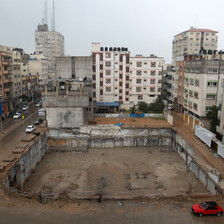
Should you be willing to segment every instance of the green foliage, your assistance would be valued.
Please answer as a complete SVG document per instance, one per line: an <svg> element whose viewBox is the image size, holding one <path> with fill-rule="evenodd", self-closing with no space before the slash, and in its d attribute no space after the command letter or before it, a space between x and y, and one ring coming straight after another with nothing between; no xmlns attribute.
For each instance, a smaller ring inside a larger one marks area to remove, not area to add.
<svg viewBox="0 0 224 224"><path fill-rule="evenodd" d="M214 106L213 105L211 109L208 113L207 111L206 117L210 120L210 131L214 133L216 133L216 127L219 123L218 116L217 118L218 112L218 107Z"/></svg>
<svg viewBox="0 0 224 224"><path fill-rule="evenodd" d="M138 110L144 113L147 113L148 111L148 104L145 102L138 102Z"/></svg>
<svg viewBox="0 0 224 224"><path fill-rule="evenodd" d="M136 110L135 105L131 108L131 114L135 114Z"/></svg>
<svg viewBox="0 0 224 224"><path fill-rule="evenodd" d="M149 104L148 108L150 112L157 113L161 113L163 112L164 104L161 100L157 98L154 102Z"/></svg>

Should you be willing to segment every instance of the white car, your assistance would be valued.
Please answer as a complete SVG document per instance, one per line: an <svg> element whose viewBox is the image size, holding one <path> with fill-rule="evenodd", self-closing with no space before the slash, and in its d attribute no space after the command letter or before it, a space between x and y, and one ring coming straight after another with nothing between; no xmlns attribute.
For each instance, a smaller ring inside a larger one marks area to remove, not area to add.
<svg viewBox="0 0 224 224"><path fill-rule="evenodd" d="M27 127L25 131L27 133L32 133L36 128L36 126L34 125L31 125L27 126Z"/></svg>
<svg viewBox="0 0 224 224"><path fill-rule="evenodd" d="M22 107L22 110L25 111L29 109L29 107L30 106L26 105Z"/></svg>
<svg viewBox="0 0 224 224"><path fill-rule="evenodd" d="M40 102L39 102L34 106L39 107L43 104Z"/></svg>
<svg viewBox="0 0 224 224"><path fill-rule="evenodd" d="M21 117L21 113L17 112L16 112L13 117L15 119L17 119Z"/></svg>

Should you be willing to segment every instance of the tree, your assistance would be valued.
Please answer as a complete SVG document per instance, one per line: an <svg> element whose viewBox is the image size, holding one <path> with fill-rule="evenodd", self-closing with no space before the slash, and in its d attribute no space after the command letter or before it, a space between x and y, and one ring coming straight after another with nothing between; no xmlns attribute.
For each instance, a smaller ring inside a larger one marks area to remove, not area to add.
<svg viewBox="0 0 224 224"><path fill-rule="evenodd" d="M148 104L145 102L138 102L138 110L144 113L147 113L148 111Z"/></svg>
<svg viewBox="0 0 224 224"><path fill-rule="evenodd" d="M135 105L131 108L131 114L135 114L136 110Z"/></svg>
<svg viewBox="0 0 224 224"><path fill-rule="evenodd" d="M153 103L150 103L148 107L149 111L156 113L161 113L163 112L164 104L161 100L157 98Z"/></svg>
<svg viewBox="0 0 224 224"><path fill-rule="evenodd" d="M214 133L216 133L216 127L219 123L218 116L217 118L218 112L218 107L214 106L212 106L210 111L208 112L207 112L206 116L210 121L210 131Z"/></svg>

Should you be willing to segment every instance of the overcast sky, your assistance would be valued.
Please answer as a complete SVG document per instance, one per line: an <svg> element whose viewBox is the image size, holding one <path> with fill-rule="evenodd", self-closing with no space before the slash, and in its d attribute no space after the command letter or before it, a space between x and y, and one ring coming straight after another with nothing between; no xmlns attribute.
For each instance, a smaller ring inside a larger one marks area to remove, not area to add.
<svg viewBox="0 0 224 224"><path fill-rule="evenodd" d="M128 47L132 56L139 54L147 56L154 54L165 58L167 63L171 63L172 51L172 40L175 35L188 29L192 26L199 28L206 28L215 30L219 32L219 49L224 49L224 18L223 14L224 8L224 0L122 0L55 0L56 20L56 30L64 35L65 39L65 54L74 56L91 55L91 42L100 42L101 46L114 47ZM44 15L44 4L45 0L0 0L0 45L13 46L22 48L28 53L35 51L34 32L38 24L40 24ZM50 24L53 0L48 0L48 20Z"/></svg>

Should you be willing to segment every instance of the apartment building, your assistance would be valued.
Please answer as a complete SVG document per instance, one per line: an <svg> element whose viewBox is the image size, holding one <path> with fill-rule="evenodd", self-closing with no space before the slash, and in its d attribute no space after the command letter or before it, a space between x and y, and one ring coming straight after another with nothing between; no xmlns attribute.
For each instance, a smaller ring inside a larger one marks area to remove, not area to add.
<svg viewBox="0 0 224 224"><path fill-rule="evenodd" d="M42 86L47 85L48 81L48 66L47 59L44 55L32 54L29 57L29 62L28 60L29 66L29 74L32 76L38 76L38 82L40 86Z"/></svg>
<svg viewBox="0 0 224 224"><path fill-rule="evenodd" d="M147 57L136 55L138 56L132 57L130 59L130 97L129 102L130 100L130 105L133 104L132 107L135 103L135 106L139 101L143 101L147 103L151 103L161 95L162 81L162 73L163 69L166 69L165 62L166 61L162 58L158 57L152 55L151 57Z"/></svg>
<svg viewBox="0 0 224 224"><path fill-rule="evenodd" d="M100 43L93 43L92 46L93 68L93 100L99 104L104 105L118 107L128 109L139 102L144 101L148 103L152 102L161 95L162 77L162 73L163 69L166 69L165 60L156 56L152 55L149 57L140 56L130 57L130 51L124 47L100 47Z"/></svg>
<svg viewBox="0 0 224 224"><path fill-rule="evenodd" d="M55 75L56 63L56 57L63 56L64 56L64 36L60 33L53 30L54 31L49 31L48 25L46 24L42 24L44 25L39 25L38 24L37 29L35 32L35 44L36 54L43 54L47 59L48 69L48 73L52 74L53 72Z"/></svg>
<svg viewBox="0 0 224 224"><path fill-rule="evenodd" d="M176 107L177 97L178 80L177 69L177 67L173 66L168 66L167 68L167 72L166 76L167 80L167 100L169 104L173 104L175 108Z"/></svg>
<svg viewBox="0 0 224 224"><path fill-rule="evenodd" d="M10 96L9 79L9 73L10 69L9 65L12 63L12 59L11 58L6 51L0 51L0 91L1 99L2 103L3 111L6 112L8 111L8 107L7 102L9 100Z"/></svg>
<svg viewBox="0 0 224 224"><path fill-rule="evenodd" d="M224 77L224 62L222 58L222 54L220 55L196 55L186 56L185 59L186 63L184 79L184 89L183 100L184 114L185 120L189 119L189 114L198 119L201 120L205 117L207 112L212 108L210 107L217 105L218 99L220 99L223 91L223 85L222 85ZM193 120L190 124L194 126Z"/></svg>
<svg viewBox="0 0 224 224"><path fill-rule="evenodd" d="M176 61L176 57L181 56L196 54L199 54L200 49L201 50L216 50L217 48L218 38L217 34L218 32L213 30L207 29L200 29L191 27L190 29L180 33L175 36L174 37L172 48L172 55L173 63L174 65Z"/></svg>
<svg viewBox="0 0 224 224"><path fill-rule="evenodd" d="M100 43L93 43L92 46L93 68L93 101L100 103L115 103L109 105L113 106L118 106L121 104L125 105L129 104L130 96L129 92L130 90L130 83L129 85L130 79L130 53L127 48L121 47L116 48L108 47L100 47Z"/></svg>

